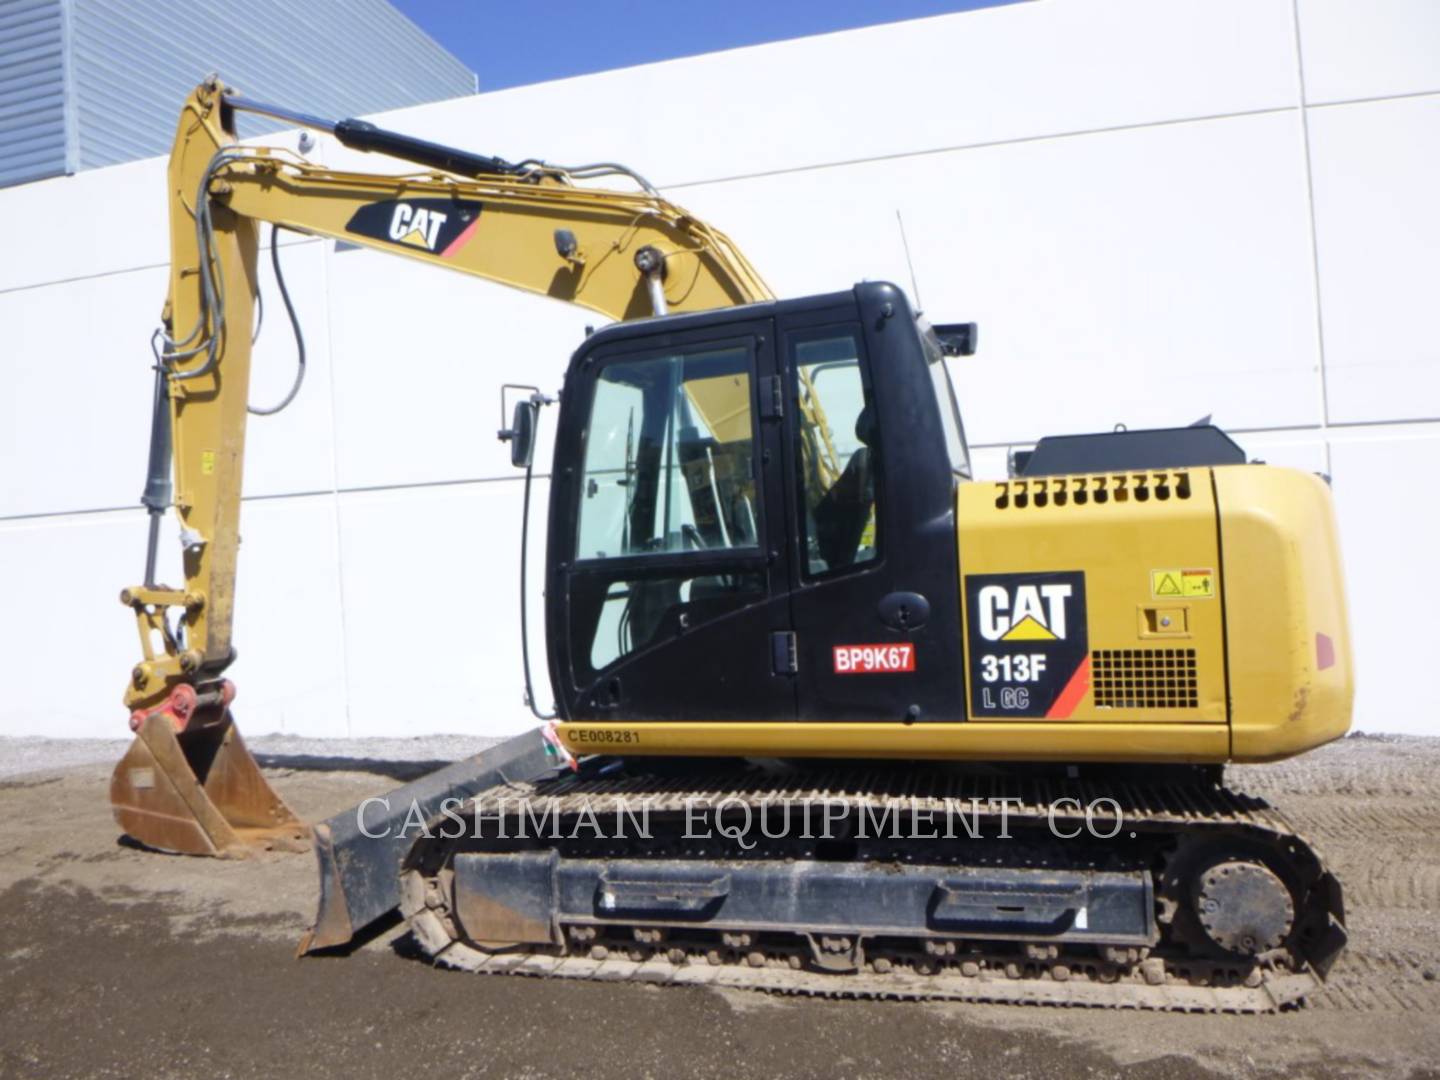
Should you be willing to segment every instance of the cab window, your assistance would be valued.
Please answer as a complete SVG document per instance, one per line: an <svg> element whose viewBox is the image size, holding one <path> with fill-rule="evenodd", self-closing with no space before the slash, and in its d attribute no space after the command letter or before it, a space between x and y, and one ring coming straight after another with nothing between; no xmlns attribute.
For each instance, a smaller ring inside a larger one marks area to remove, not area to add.
<svg viewBox="0 0 1440 1080"><path fill-rule="evenodd" d="M872 562L878 558L877 521L878 427L855 333L833 332L792 341L791 354L796 410L797 465L804 572L811 577L837 573Z"/></svg>
<svg viewBox="0 0 1440 1080"><path fill-rule="evenodd" d="M597 374L583 453L584 470L579 494L576 566L569 583L571 654L576 680L583 684L634 654L767 598L768 581L759 552L763 521L757 495L756 431L752 403L754 351L747 344L612 360Z"/></svg>
<svg viewBox="0 0 1440 1080"><path fill-rule="evenodd" d="M577 556L580 560L719 549L755 549L759 542L749 349L737 347L613 362L603 368L597 381L586 440L578 523Z"/></svg>

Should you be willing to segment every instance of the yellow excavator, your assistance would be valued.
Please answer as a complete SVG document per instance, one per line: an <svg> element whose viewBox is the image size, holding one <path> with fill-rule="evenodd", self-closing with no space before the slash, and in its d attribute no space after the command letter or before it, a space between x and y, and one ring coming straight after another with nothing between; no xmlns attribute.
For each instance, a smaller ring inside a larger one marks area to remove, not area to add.
<svg viewBox="0 0 1440 1080"><path fill-rule="evenodd" d="M1349 727L1354 677L1333 507L1324 478L1256 463L1214 426L1045 438L1000 481L975 481L947 359L975 352L974 323L932 325L889 283L777 301L734 244L621 166L507 162L346 120L332 122L244 98L211 79L185 102L170 164L171 282L157 354L147 508L152 516L145 583L125 590L145 652L125 694L137 740L114 773L110 798L122 830L151 848L207 855L306 841L307 830L264 779L231 718L231 626L260 223L379 249L586 306L618 321L587 336L571 358L559 398L547 531L545 621L553 709L540 708L526 652L523 678L540 727L308 829L320 870L320 904L305 950L342 949L398 908L424 951L444 965L486 972L743 987L799 992L1256 1012L1297 1001L1320 986L1346 940L1340 887L1315 850L1271 806L1223 785L1225 763L1283 760L1341 736ZM397 177L330 170L285 151L236 143L234 112L263 113L420 167ZM502 437L525 476L521 581L537 423L550 398L533 386L521 391ZM160 518L173 502L181 524L185 588L155 584ZM602 177L625 177L634 192L587 186Z"/></svg>

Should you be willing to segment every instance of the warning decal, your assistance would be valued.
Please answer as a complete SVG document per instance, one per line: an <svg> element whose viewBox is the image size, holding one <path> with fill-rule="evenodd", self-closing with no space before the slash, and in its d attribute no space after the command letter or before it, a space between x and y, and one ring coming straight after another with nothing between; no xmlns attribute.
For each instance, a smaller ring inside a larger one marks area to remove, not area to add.
<svg viewBox="0 0 1440 1080"><path fill-rule="evenodd" d="M1151 592L1153 597L1174 599L1189 598L1213 598L1215 594L1215 577L1213 568L1175 568L1171 569L1155 569L1150 572Z"/></svg>
<svg viewBox="0 0 1440 1080"><path fill-rule="evenodd" d="M971 715L978 718L1069 718L1089 687L1085 577L1079 570L1059 572L967 575L964 580Z"/></svg>

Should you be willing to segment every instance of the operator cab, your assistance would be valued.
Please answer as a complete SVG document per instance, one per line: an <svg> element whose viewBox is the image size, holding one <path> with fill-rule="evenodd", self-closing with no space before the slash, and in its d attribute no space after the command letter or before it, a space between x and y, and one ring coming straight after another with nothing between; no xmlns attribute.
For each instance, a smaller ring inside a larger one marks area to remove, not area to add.
<svg viewBox="0 0 1440 1080"><path fill-rule="evenodd" d="M970 474L968 452L945 357L973 350L973 327L933 327L913 314L902 292L893 285L866 282L847 292L615 325L590 336L571 361L562 396L551 491L546 607L551 676L561 715L569 720L691 721L963 720L954 510L955 484ZM880 673L858 670L856 657L879 657Z"/></svg>

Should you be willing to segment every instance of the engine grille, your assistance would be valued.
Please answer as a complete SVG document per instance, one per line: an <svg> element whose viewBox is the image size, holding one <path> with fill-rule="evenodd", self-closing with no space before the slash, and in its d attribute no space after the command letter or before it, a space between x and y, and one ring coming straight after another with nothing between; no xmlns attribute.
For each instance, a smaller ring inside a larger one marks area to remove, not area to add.
<svg viewBox="0 0 1440 1080"><path fill-rule="evenodd" d="M1182 470L1154 470L1129 473L1097 474L1012 479L994 483L995 507L1000 510L1035 508L1138 503L1163 503L1172 499L1187 500L1193 495L1190 472Z"/></svg>
<svg viewBox="0 0 1440 1080"><path fill-rule="evenodd" d="M1128 649L1094 650L1091 655L1094 704L1098 708L1197 708L1198 704L1196 650L1189 648L1135 648Z"/></svg>

